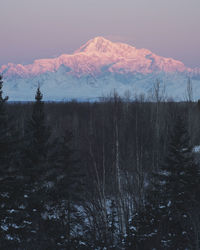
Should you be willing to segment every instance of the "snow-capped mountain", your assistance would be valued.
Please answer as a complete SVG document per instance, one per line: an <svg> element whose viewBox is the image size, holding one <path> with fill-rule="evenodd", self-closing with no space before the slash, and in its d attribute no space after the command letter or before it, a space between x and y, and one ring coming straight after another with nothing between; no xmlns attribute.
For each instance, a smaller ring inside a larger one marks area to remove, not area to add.
<svg viewBox="0 0 200 250"><path fill-rule="evenodd" d="M180 99L184 99L188 77L191 78L195 94L195 98L200 98L200 91L198 96L198 89L200 90L200 68L192 69L185 66L182 62L169 58L159 56L146 49L136 49L135 47L122 43L114 43L102 37L96 37L82 46L72 54L64 54L56 58L35 60L33 64L25 65L10 63L1 67L0 71L4 76L6 90L11 100L33 100L35 89L39 82L44 95L45 100L59 100L75 98L80 99L96 98L110 94L115 89L119 94L123 94L128 90L133 94L139 94L144 93L149 94L156 80L160 80L161 84L165 85L165 92L168 96Z"/></svg>

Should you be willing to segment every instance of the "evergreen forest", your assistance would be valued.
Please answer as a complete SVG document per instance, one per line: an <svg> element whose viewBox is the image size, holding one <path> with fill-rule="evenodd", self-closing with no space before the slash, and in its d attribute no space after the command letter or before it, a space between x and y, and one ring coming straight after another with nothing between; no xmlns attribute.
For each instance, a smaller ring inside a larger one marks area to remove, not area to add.
<svg viewBox="0 0 200 250"><path fill-rule="evenodd" d="M3 90L4 80L0 75L0 250L75 250L109 250L113 249L136 250L196 250L200 249L200 102L194 102L189 99L183 102L165 101L156 91L154 101L147 101L142 94L131 100L128 95L123 98L118 95L116 91L111 95L96 102L79 102L75 100L67 102L44 102L40 86L35 91L35 101L25 103L21 102L15 103L7 97Z"/></svg>

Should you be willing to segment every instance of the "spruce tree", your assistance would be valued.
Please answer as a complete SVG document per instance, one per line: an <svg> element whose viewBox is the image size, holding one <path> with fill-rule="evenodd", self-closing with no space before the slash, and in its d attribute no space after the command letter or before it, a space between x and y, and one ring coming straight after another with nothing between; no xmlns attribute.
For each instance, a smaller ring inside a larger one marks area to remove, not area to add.
<svg viewBox="0 0 200 250"><path fill-rule="evenodd" d="M153 174L151 188L147 194L146 200L143 208L136 212L131 221L129 227L128 235L126 241L126 249L198 249L197 243L195 240L198 233L198 228L195 227L195 221L199 215L199 184L200 180L199 169L194 160L187 129L184 120L179 116L178 116L171 134L169 143L167 156L159 171Z"/></svg>
<svg viewBox="0 0 200 250"><path fill-rule="evenodd" d="M50 135L51 135L49 126L46 123L46 119L44 109L44 103L42 100L43 96L42 95L39 87L38 86L34 101L32 113L30 119L26 121L25 127L24 142L24 150L22 166L21 167L24 178L24 195L26 204L25 215L29 219L26 219L28 222L24 228L24 235L28 235L25 237L29 240L33 246L35 241L35 244L41 247L40 244L43 244L42 235L42 229L43 225L42 220L42 214L44 211L44 206L47 199L46 190L47 183L46 182L46 177L48 173L49 166L48 162L49 158L50 144Z"/></svg>
<svg viewBox="0 0 200 250"><path fill-rule="evenodd" d="M3 247L9 246L12 247L19 240L19 236L21 227L21 210L20 206L21 202L21 192L22 190L18 165L19 157L18 147L19 139L18 135L17 135L13 120L8 114L7 109L7 103L8 97L3 97L3 79L0 74L0 236L0 246Z"/></svg>
<svg viewBox="0 0 200 250"><path fill-rule="evenodd" d="M156 249L157 228L156 222L154 218L154 215L151 204L146 203L143 207L141 204L141 206L138 210L134 212L133 216L131 217L129 221L127 230L127 234L125 238L125 249L130 250L138 250L142 249L151 250L155 248Z"/></svg>
<svg viewBox="0 0 200 250"><path fill-rule="evenodd" d="M26 158L29 162L29 164L35 168L39 167L39 165L47 160L49 149L50 128L47 126L46 121L44 110L44 102L42 101L43 95L42 95L39 87L38 87L35 98L35 102L33 106L33 109L31 118L27 123L25 136L27 149L26 147Z"/></svg>
<svg viewBox="0 0 200 250"><path fill-rule="evenodd" d="M199 210L198 196L200 177L198 167L194 160L188 132L184 120L179 116L178 116L171 136L166 159L160 171L154 177L154 189L152 195L154 195L154 215L157 222L157 228L160 239L160 247L168 249L191 249L195 248L195 230L193 221L198 214L195 212Z"/></svg>
<svg viewBox="0 0 200 250"><path fill-rule="evenodd" d="M43 96L38 86L35 97L35 101L33 105L32 115L29 120L27 120L25 125L24 146L24 175L28 177L29 184L33 184L33 185L37 184L41 185L40 181L44 178L48 167L48 162L50 147L50 128L47 124L44 109L44 103L42 100Z"/></svg>
<svg viewBox="0 0 200 250"><path fill-rule="evenodd" d="M0 242L2 243L5 238L6 237L8 228L7 223L8 216L7 210L9 205L10 199L10 192L7 191L10 189L9 185L9 180L10 174L9 176L10 158L10 130L8 122L8 114L7 114L5 105L7 100L8 100L8 97L3 98L3 90L2 92L3 84L3 79L1 75L0 76L0 193L1 197L0 212L0 230L1 238Z"/></svg>
<svg viewBox="0 0 200 250"><path fill-rule="evenodd" d="M8 166L9 159L10 147L10 132L11 134L10 128L8 122L8 115L6 111L6 103L8 99L8 97L7 95L4 99L3 94L3 89L2 91L3 85L3 78L0 74L0 155L1 171L3 171L3 166L9 167Z"/></svg>
<svg viewBox="0 0 200 250"><path fill-rule="evenodd" d="M84 192L84 176L82 168L81 170L80 162L77 158L76 152L73 148L72 143L73 135L70 131L66 130L64 136L60 140L60 141L57 145L57 152L52 156L56 159L52 159L52 171L50 176L49 174L49 181L53 182L52 188L49 189L49 200L52 208L55 212L55 208L59 211L59 215L54 221L54 219L46 221L47 225L51 224L51 231L54 231L54 235L58 238L59 234L64 236L63 238L57 239L63 247L68 247L68 249L73 249L74 244L76 245L74 241L75 240L76 230L80 227L82 220L82 215L78 208L82 203L83 199L82 196ZM60 222L60 231L58 231L57 226Z"/></svg>

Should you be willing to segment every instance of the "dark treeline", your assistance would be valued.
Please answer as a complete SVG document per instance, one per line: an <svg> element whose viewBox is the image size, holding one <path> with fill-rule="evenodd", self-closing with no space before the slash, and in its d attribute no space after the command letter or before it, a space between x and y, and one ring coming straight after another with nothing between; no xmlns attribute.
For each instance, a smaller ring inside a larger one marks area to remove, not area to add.
<svg viewBox="0 0 200 250"><path fill-rule="evenodd" d="M172 102L165 102L158 98L155 102L144 102L142 97L130 102L128 97L122 100L116 93L111 97L96 103L79 103L75 101L64 103L43 103L42 94L38 87L34 103L8 103L2 92L3 81L1 77L0 84L0 249L95 249L134 249L138 250L167 249L200 249L200 203L199 188L200 178L199 167L198 146L200 142L200 104L188 101L180 103Z"/></svg>

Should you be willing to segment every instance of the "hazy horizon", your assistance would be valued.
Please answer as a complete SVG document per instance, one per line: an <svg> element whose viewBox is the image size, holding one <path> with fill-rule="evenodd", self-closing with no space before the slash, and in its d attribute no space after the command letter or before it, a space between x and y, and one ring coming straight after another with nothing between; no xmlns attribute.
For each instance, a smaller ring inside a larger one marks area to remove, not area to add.
<svg viewBox="0 0 200 250"><path fill-rule="evenodd" d="M1 0L1 18L0 26L1 30L0 65L7 64L8 62L29 64L36 59L54 57L64 53L71 53L89 40L97 36L102 36L112 41L125 42L137 48L145 48L160 56L169 57L182 61L186 66L193 67L200 67L200 39L199 28L200 18L199 13L200 5L200 1L196 0L177 0L165 2L158 0L134 0L120 1L112 0L108 1L86 0L82 2L76 0L60 1L46 0L41 1L37 0L19 0L15 2L11 0Z"/></svg>

